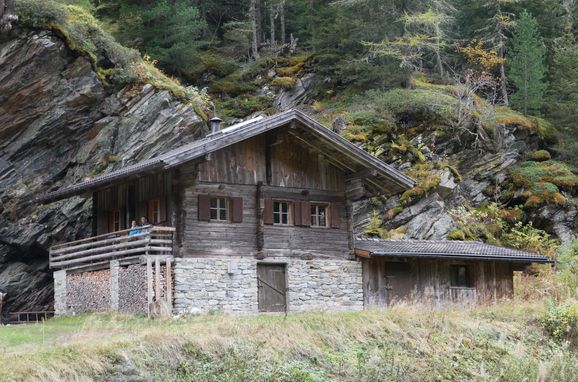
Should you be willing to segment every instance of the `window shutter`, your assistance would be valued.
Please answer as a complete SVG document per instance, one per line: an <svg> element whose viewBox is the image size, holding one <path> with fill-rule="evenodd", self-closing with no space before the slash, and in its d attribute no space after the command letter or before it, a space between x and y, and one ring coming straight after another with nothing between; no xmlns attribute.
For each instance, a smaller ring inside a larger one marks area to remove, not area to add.
<svg viewBox="0 0 578 382"><path fill-rule="evenodd" d="M263 213L263 218L264 224L272 225L273 223L273 200L270 198L265 198L265 205Z"/></svg>
<svg viewBox="0 0 578 382"><path fill-rule="evenodd" d="M311 226L311 207L310 202L306 201L302 201L300 204L301 210L301 225L307 227Z"/></svg>
<svg viewBox="0 0 578 382"><path fill-rule="evenodd" d="M340 228L341 222L342 203L332 203L331 206L331 217L330 215L331 221L331 228Z"/></svg>
<svg viewBox="0 0 578 382"><path fill-rule="evenodd" d="M208 195L198 195L198 217L199 221L210 221L210 196Z"/></svg>
<svg viewBox="0 0 578 382"><path fill-rule="evenodd" d="M232 200L232 222L235 223L241 223L243 220L243 198L239 197L234 197L230 200Z"/></svg>
<svg viewBox="0 0 578 382"><path fill-rule="evenodd" d="M293 203L293 224L296 226L301 226L303 217L302 218L301 203L303 202L295 200Z"/></svg>

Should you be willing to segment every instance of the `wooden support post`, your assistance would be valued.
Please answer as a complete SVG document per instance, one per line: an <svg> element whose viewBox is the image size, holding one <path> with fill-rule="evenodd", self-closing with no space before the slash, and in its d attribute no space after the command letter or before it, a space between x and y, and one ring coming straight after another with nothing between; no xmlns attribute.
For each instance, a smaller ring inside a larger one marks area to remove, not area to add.
<svg viewBox="0 0 578 382"><path fill-rule="evenodd" d="M168 305L172 312L172 278L171 259L167 257L166 262L165 274L166 286L166 300Z"/></svg>
<svg viewBox="0 0 578 382"><path fill-rule="evenodd" d="M256 240L257 258L264 258L263 250L264 246L264 218L263 214L265 205L265 202L263 194L263 182L260 180L257 184L256 197L256 209L257 219L256 236Z"/></svg>
<svg viewBox="0 0 578 382"><path fill-rule="evenodd" d="M155 289L154 287L155 292L155 296L154 301L156 302L160 301L161 291L161 272L160 261L158 257L155 260Z"/></svg>
<svg viewBox="0 0 578 382"><path fill-rule="evenodd" d="M493 303L496 304L497 302L497 293L496 274L496 268L495 270L496 263L494 262L492 262L492 268L493 286Z"/></svg>
<svg viewBox="0 0 578 382"><path fill-rule="evenodd" d="M147 307L148 317L150 318L151 314L152 294L153 294L152 277L152 266L150 257L146 256L146 262L147 284Z"/></svg>
<svg viewBox="0 0 578 382"><path fill-rule="evenodd" d="M352 255L353 256L355 250L354 241L355 237L353 217L353 206L351 201L347 199L346 206L346 215L348 231L348 244L351 256Z"/></svg>

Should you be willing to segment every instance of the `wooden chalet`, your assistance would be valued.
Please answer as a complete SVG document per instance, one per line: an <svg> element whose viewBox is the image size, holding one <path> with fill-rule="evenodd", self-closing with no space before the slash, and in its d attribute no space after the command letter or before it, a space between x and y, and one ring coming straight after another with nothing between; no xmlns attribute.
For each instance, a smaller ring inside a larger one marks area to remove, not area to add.
<svg viewBox="0 0 578 382"><path fill-rule="evenodd" d="M221 130L219 119L212 119L211 133L202 139L156 156L39 197L37 202L46 203L76 195L93 198L93 237L55 246L50 250L50 267L55 270L55 310L60 314L114 309L129 312L203 312L218 310L234 312L330 310L353 310L386 305L411 294L436 301L487 301L490 295L494 300L511 295L514 265L548 261L543 257L531 254L520 255L499 247L500 256L489 256L487 249L466 259L475 246L462 242L461 256L448 257L456 244L449 242L438 251L427 254L421 243L404 242L405 247L389 253L394 242L357 239L353 229L352 204L375 195L394 195L414 185L414 181L295 109L267 118L257 118ZM153 226L127 230L132 220L139 221L143 215Z"/></svg>

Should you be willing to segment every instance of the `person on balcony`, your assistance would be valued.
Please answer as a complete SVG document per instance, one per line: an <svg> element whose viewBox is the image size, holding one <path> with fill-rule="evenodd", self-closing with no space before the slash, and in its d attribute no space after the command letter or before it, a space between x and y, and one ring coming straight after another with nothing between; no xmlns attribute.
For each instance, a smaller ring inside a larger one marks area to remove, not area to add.
<svg viewBox="0 0 578 382"><path fill-rule="evenodd" d="M136 220L132 220L131 223L131 228L130 226L131 231L129 231L128 235L130 236L138 234L142 232L141 229L139 229L136 223Z"/></svg>
<svg viewBox="0 0 578 382"><path fill-rule="evenodd" d="M146 216L141 216L140 223L141 229L147 229L152 227L152 226L149 222Z"/></svg>

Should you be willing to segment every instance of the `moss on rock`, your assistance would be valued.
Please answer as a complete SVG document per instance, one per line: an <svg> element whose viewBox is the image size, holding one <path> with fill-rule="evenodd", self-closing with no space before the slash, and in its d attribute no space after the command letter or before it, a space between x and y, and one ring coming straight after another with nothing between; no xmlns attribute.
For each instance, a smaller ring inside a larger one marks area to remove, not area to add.
<svg viewBox="0 0 578 382"><path fill-rule="evenodd" d="M529 156L532 161L536 161L539 162L544 161L551 160L551 154L546 150L539 150L531 152Z"/></svg>
<svg viewBox="0 0 578 382"><path fill-rule="evenodd" d="M168 77L157 68L153 60L141 58L138 51L123 46L116 41L86 9L77 5L65 4L52 0L16 0L16 12L19 16L22 25L30 28L52 30L64 39L71 50L86 57L94 64L98 77L105 85L116 86L123 86L133 83L148 83L159 89L167 89L176 96L204 109L208 103L208 99L194 88L186 88L182 86L175 80Z"/></svg>

